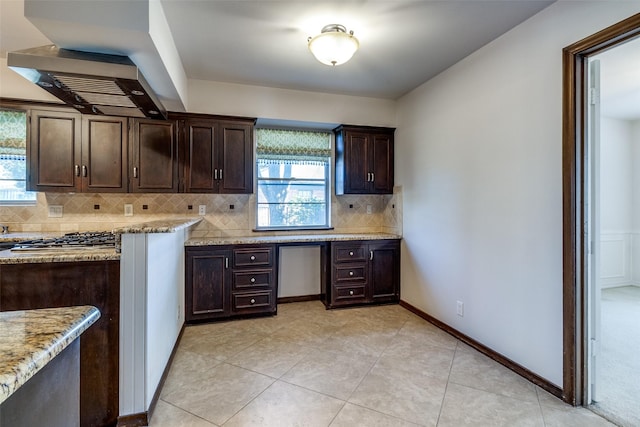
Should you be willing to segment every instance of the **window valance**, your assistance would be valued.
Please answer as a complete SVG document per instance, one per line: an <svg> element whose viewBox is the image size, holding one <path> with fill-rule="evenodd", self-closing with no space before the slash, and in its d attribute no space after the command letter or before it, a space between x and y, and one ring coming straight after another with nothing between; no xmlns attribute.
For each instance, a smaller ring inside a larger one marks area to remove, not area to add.
<svg viewBox="0 0 640 427"><path fill-rule="evenodd" d="M0 110L0 154L8 154L23 155L26 151L26 113L22 111L18 111Z"/></svg>
<svg viewBox="0 0 640 427"><path fill-rule="evenodd" d="M257 156L260 162L268 163L267 162L276 160L280 163L289 161L293 163L302 164L324 164L329 161L331 154L331 134L327 132L300 131L296 130L262 129L256 129L257 141Z"/></svg>

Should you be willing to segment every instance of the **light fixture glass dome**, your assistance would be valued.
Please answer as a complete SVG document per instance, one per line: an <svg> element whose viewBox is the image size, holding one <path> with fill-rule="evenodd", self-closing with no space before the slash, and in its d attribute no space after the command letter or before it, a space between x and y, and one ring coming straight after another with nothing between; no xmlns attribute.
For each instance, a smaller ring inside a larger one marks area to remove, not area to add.
<svg viewBox="0 0 640 427"><path fill-rule="evenodd" d="M353 31L347 33L346 28L338 24L331 24L324 27L319 35L308 39L308 47L319 62L330 66L334 66L342 64L348 61L359 48L359 42L353 35Z"/></svg>

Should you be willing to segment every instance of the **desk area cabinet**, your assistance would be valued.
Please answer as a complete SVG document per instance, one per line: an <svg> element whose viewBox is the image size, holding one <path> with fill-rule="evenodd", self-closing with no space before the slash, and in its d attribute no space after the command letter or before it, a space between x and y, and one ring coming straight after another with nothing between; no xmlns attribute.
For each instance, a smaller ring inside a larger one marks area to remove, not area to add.
<svg viewBox="0 0 640 427"><path fill-rule="evenodd" d="M321 249L320 299L328 309L360 305L398 303L400 291L400 240L396 238L384 238L376 240L347 240L337 241L329 235L311 238L287 240L286 236L271 243L251 243L187 245L185 249L186 269L185 296L186 322L191 323L257 315L277 314L279 251L281 246L303 246L318 245Z"/></svg>
<svg viewBox="0 0 640 427"><path fill-rule="evenodd" d="M330 279L326 289L324 302L327 308L343 307L352 305L386 303L395 303L399 302L400 256L399 240L374 240L372 241L362 241L332 242L330 251L331 267Z"/></svg>
<svg viewBox="0 0 640 427"><path fill-rule="evenodd" d="M276 314L277 284L277 251L275 245L266 244L264 245L196 246L186 248L186 284L185 295L186 321L190 323L204 321L251 315Z"/></svg>

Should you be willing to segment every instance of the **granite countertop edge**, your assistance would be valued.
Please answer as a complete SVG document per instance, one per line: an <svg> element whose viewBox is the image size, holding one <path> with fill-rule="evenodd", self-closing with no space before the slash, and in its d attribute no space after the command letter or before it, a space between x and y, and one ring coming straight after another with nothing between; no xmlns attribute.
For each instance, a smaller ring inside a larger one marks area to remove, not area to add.
<svg viewBox="0 0 640 427"><path fill-rule="evenodd" d="M121 254L116 252L114 248L106 249L79 249L64 251L57 250L47 251L14 251L8 250L0 251L0 264L17 264L40 263L65 262L92 261L101 261L120 260Z"/></svg>
<svg viewBox="0 0 640 427"><path fill-rule="evenodd" d="M313 234L291 235L259 236L212 237L192 238L185 242L185 246L207 246L222 245L245 244L287 243L307 243L337 241L364 240L399 240L403 238L399 235L384 233L355 233L353 234Z"/></svg>
<svg viewBox="0 0 640 427"><path fill-rule="evenodd" d="M26 382L37 373L76 339L88 328L100 318L100 312L96 307L90 306L69 307L16 311L0 312L0 404L7 399Z"/></svg>
<svg viewBox="0 0 640 427"><path fill-rule="evenodd" d="M150 221L138 224L134 224L122 227L119 227L112 230L114 233L121 234L159 233L171 233L197 224L203 220L202 216L197 218L189 218L162 220Z"/></svg>

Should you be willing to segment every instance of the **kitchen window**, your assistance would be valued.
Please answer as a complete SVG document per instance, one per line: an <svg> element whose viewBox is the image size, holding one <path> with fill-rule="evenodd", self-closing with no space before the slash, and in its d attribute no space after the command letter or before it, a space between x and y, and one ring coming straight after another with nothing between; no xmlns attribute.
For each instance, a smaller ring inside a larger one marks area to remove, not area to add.
<svg viewBox="0 0 640 427"><path fill-rule="evenodd" d="M36 200L36 192L26 191L26 172L27 168L26 159L27 115L25 111L7 110L0 110L0 204L34 204Z"/></svg>
<svg viewBox="0 0 640 427"><path fill-rule="evenodd" d="M257 163L257 200L256 215L257 229L320 229L330 227L330 187L331 133L324 132L272 129L256 129L257 145L256 153Z"/></svg>

